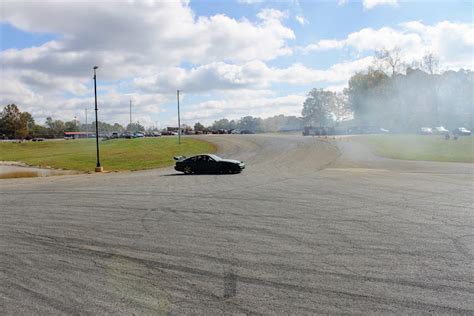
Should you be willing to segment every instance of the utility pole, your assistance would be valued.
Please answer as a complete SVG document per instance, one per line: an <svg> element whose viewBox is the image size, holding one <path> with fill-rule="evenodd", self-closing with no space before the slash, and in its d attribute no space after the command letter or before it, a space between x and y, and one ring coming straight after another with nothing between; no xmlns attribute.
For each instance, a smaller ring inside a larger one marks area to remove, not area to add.
<svg viewBox="0 0 474 316"><path fill-rule="evenodd" d="M178 114L178 143L181 144L181 132L180 115L180 109L179 98L179 94L180 90L177 90L177 98Z"/></svg>
<svg viewBox="0 0 474 316"><path fill-rule="evenodd" d="M129 125L131 130L132 128L132 101L130 98L130 123Z"/></svg>
<svg viewBox="0 0 474 316"><path fill-rule="evenodd" d="M95 172L103 172L103 169L100 164L99 153L99 143L98 120L98 116L97 97L96 76L96 69L98 69L98 65L93 67L94 73L94 78L93 76L94 81L94 85L95 105L95 118L96 138L96 144L97 162Z"/></svg>
<svg viewBox="0 0 474 316"><path fill-rule="evenodd" d="M87 108L85 108L85 117L86 133L86 138L88 138L88 132L89 134L88 129L88 119L87 112Z"/></svg>

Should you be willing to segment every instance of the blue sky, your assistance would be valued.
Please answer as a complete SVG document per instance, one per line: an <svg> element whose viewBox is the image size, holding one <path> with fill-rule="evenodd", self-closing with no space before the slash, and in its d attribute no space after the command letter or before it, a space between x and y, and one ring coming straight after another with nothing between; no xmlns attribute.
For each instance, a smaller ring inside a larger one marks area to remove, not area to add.
<svg viewBox="0 0 474 316"><path fill-rule="evenodd" d="M474 52L473 3L469 1L399 1L395 0L325 1L282 0L278 1L250 0L228 1L104 1L93 6L81 1L48 1L36 2L2 1L0 13L1 79L0 97L3 104L16 103L23 110L30 111L39 123L49 116L58 119L69 120L76 116L83 121L84 109L93 107L92 66L98 64L100 120L128 124L128 103L131 98L134 104L134 117L145 125L176 125L176 89L182 90L183 120L190 125L198 121L208 124L222 117L234 119L247 115L266 117L279 114L299 115L306 94L313 86L341 91L353 73L367 69L376 50L399 48L406 64L417 62L427 53L434 53L440 61L439 71L450 69L472 69Z"/></svg>

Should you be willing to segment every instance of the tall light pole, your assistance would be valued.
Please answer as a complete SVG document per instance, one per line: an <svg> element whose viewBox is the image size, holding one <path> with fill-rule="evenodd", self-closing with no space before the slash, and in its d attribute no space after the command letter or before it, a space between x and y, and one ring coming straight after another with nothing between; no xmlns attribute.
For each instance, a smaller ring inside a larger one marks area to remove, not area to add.
<svg viewBox="0 0 474 316"><path fill-rule="evenodd" d="M180 90L177 90L177 98L178 114L178 143L181 144L181 132L180 115L180 109L179 98L179 94Z"/></svg>
<svg viewBox="0 0 474 316"><path fill-rule="evenodd" d="M88 132L89 134L88 123L87 108L85 108L85 117L86 133L86 137L88 140Z"/></svg>
<svg viewBox="0 0 474 316"><path fill-rule="evenodd" d="M130 128L130 132L132 128L132 101L130 98L130 122L129 124Z"/></svg>
<svg viewBox="0 0 474 316"><path fill-rule="evenodd" d="M94 81L94 85L95 105L95 117L96 137L96 147L97 161L96 165L95 172L101 172L104 170L103 169L100 164L99 153L99 142L98 123L98 115L97 98L97 94L96 75L96 69L98 69L98 65L93 67L94 72L94 76L93 77Z"/></svg>

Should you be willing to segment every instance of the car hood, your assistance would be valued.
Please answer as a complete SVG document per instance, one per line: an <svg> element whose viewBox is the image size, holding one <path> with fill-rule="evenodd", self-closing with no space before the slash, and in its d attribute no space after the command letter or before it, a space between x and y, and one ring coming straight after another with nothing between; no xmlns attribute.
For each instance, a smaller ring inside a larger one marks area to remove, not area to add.
<svg viewBox="0 0 474 316"><path fill-rule="evenodd" d="M229 163L240 164L244 162L241 161L229 159L223 159L219 161L221 162L225 162Z"/></svg>

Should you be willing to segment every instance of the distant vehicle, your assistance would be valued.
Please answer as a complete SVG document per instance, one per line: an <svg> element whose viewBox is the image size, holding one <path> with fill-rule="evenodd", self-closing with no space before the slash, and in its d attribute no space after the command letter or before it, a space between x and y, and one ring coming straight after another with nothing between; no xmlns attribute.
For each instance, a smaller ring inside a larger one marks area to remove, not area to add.
<svg viewBox="0 0 474 316"><path fill-rule="evenodd" d="M449 132L446 128L442 126L438 126L433 129L433 133L435 134L442 135L449 134Z"/></svg>
<svg viewBox="0 0 474 316"><path fill-rule="evenodd" d="M139 138L145 137L145 134L141 132L135 132L134 135L134 137Z"/></svg>
<svg viewBox="0 0 474 316"><path fill-rule="evenodd" d="M254 134L256 133L250 130L241 130L240 134Z"/></svg>
<svg viewBox="0 0 474 316"><path fill-rule="evenodd" d="M335 129L332 127L304 127L303 134L303 136L320 136L335 135Z"/></svg>
<svg viewBox="0 0 474 316"><path fill-rule="evenodd" d="M113 132L110 137L111 139L115 139L119 138L119 134L117 132Z"/></svg>
<svg viewBox="0 0 474 316"><path fill-rule="evenodd" d="M455 135L462 136L469 136L471 135L471 131L463 127L460 127L455 129L451 132Z"/></svg>
<svg viewBox="0 0 474 316"><path fill-rule="evenodd" d="M375 126L357 126L359 127L354 127L349 129L349 134L386 134L390 132L388 129L383 128Z"/></svg>
<svg viewBox="0 0 474 316"><path fill-rule="evenodd" d="M127 139L131 139L136 137L135 136L133 133L127 132L123 134L123 137Z"/></svg>
<svg viewBox="0 0 474 316"><path fill-rule="evenodd" d="M421 127L420 129L420 133L423 135L429 135L433 134L433 132L432 128L428 127Z"/></svg>
<svg viewBox="0 0 474 316"><path fill-rule="evenodd" d="M44 138L38 137L36 137L31 140L34 142L39 142L44 141Z"/></svg>
<svg viewBox="0 0 474 316"><path fill-rule="evenodd" d="M173 158L176 160L175 170L178 171L186 173L184 174L201 173L239 173L245 168L245 164L241 161L236 160L224 159L212 154L204 154L187 158L184 156L177 156Z"/></svg>
<svg viewBox="0 0 474 316"><path fill-rule="evenodd" d="M241 131L239 129L235 129L231 131L231 134L241 134Z"/></svg>
<svg viewBox="0 0 474 316"><path fill-rule="evenodd" d="M159 132L153 132L152 135L154 137L159 137L163 135Z"/></svg>
<svg viewBox="0 0 474 316"><path fill-rule="evenodd" d="M213 130L212 129L211 134L229 134L229 131L225 129L219 129L217 130Z"/></svg>

